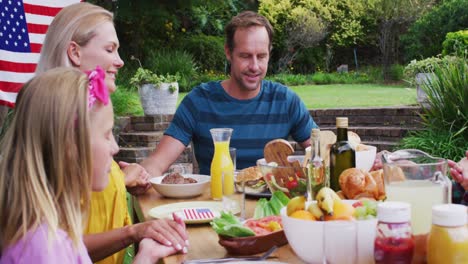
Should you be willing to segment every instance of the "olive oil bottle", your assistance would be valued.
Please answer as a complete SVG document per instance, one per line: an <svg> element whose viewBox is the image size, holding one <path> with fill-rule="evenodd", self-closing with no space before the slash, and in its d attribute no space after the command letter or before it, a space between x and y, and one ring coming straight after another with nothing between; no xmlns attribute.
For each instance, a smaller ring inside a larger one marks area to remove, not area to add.
<svg viewBox="0 0 468 264"><path fill-rule="evenodd" d="M335 191L340 191L339 178L340 174L345 170L349 168L355 167L355 151L348 141L348 117L336 117L337 136L337 140L335 144L331 146L330 153L330 187Z"/></svg>
<svg viewBox="0 0 468 264"><path fill-rule="evenodd" d="M322 187L329 187L329 178L327 174L327 170L323 159L320 152L320 129L312 129L311 136L311 158L308 165L307 184L308 200L315 200L315 196Z"/></svg>

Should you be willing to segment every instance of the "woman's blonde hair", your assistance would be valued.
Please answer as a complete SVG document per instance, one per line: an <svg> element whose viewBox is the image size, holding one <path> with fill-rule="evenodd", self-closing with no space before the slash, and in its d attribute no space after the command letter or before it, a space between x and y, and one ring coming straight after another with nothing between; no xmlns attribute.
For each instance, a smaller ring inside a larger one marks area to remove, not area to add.
<svg viewBox="0 0 468 264"><path fill-rule="evenodd" d="M90 201L92 168L91 161L91 149L89 135L89 120L87 108L88 88L88 77L77 69L68 67L53 69L37 76L25 84L19 93L12 122L0 145L1 155L0 168L0 252L24 237L28 230L33 230L42 224L47 224L50 237L60 228L66 231L76 247L82 238L83 223Z"/></svg>
<svg viewBox="0 0 468 264"><path fill-rule="evenodd" d="M87 3L77 3L63 8L55 17L49 27L42 47L39 61L36 70L36 74L42 73L50 69L58 67L68 67L73 66L68 56L67 51L69 45L72 40L81 46L85 46L96 34L95 29L104 22L109 22L113 23L113 14L102 7Z"/></svg>

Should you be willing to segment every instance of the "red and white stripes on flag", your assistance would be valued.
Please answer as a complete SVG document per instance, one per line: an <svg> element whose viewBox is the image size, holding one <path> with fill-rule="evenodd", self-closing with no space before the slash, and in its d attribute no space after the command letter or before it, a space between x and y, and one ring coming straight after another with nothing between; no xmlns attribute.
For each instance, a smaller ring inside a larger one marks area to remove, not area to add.
<svg viewBox="0 0 468 264"><path fill-rule="evenodd" d="M214 213L208 208L189 208L187 209L183 209L183 218L187 220L201 220L210 219L214 218Z"/></svg>
<svg viewBox="0 0 468 264"><path fill-rule="evenodd" d="M14 107L17 95L23 84L33 77L47 29L56 14L64 7L68 5L80 2L80 0L0 0L0 104Z"/></svg>

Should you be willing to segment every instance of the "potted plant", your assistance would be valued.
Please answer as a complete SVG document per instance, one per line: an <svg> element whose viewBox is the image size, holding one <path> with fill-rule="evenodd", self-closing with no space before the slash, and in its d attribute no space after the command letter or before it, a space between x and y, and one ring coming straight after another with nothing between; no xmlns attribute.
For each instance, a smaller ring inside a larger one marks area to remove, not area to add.
<svg viewBox="0 0 468 264"><path fill-rule="evenodd" d="M145 115L170 114L174 114L176 109L179 88L178 83L180 76L178 73L174 75L169 74L163 75L159 75L152 72L151 70L139 67L133 77L131 78L130 83L138 88L141 103Z"/></svg>
<svg viewBox="0 0 468 264"><path fill-rule="evenodd" d="M454 62L460 59L455 56L444 56L442 57L432 57L417 61L418 60L412 60L405 68L404 72L405 76L411 80L410 83L415 84L417 89L417 99L420 104L427 106L427 97L426 93L422 87L424 85L428 85L431 81L432 78L435 78L434 73L434 69L439 66Z"/></svg>

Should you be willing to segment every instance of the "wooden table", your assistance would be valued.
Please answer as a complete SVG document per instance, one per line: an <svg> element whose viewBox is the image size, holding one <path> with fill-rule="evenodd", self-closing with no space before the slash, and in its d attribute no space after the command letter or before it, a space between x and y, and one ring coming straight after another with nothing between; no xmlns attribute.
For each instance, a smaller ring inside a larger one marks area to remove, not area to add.
<svg viewBox="0 0 468 264"><path fill-rule="evenodd" d="M180 254L167 257L163 259L163 262L167 264L172 263L181 263L185 260L212 258L220 258L228 256L227 252L224 247L218 244L218 236L214 231L209 224L200 224L196 225L187 225L187 229L189 234L189 238L190 246L188 254ZM139 196L135 199L135 210L140 221L144 221L152 218L147 214L152 207L173 203L191 201L212 201L210 198L210 191L209 189L200 196L188 199L175 199L165 198L158 194L152 187L147 193ZM294 253L289 244L288 244L278 249L273 255L275 258L270 258L271 261L278 261L290 263L303 263ZM252 217L257 199L246 198L246 217Z"/></svg>

